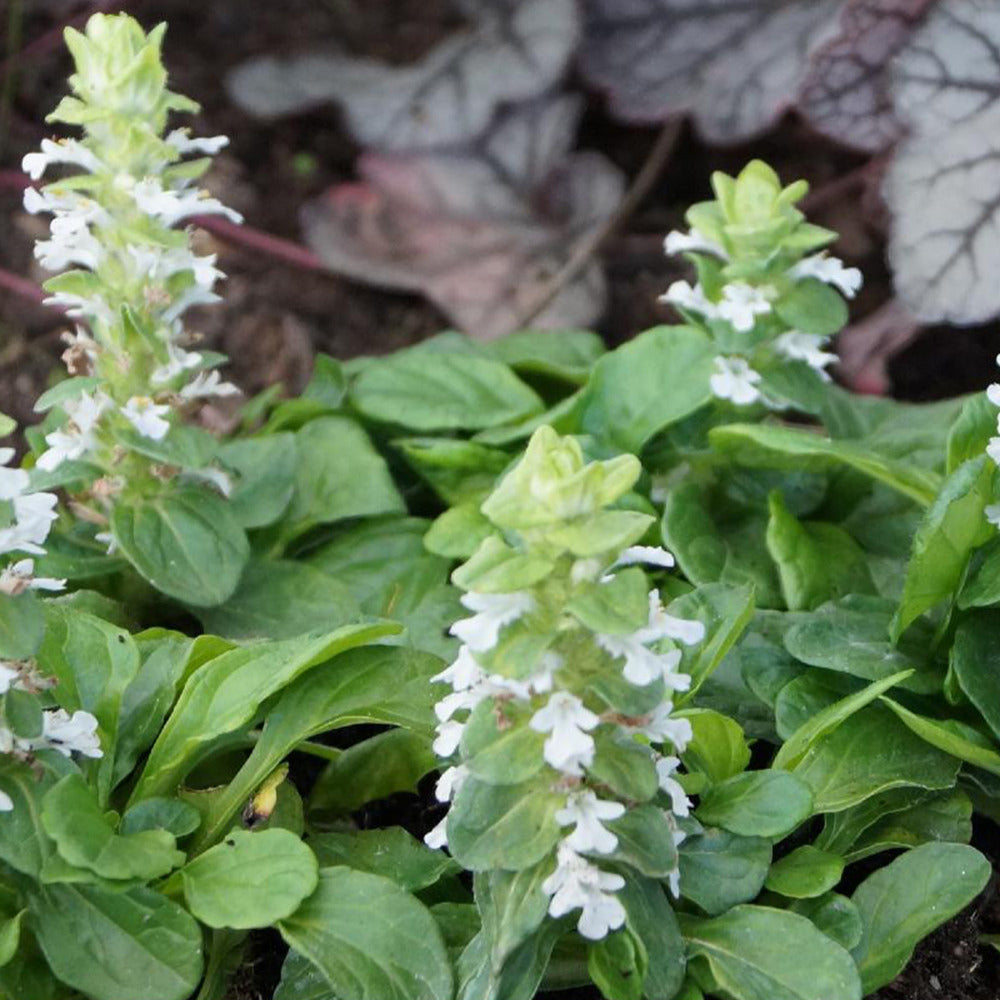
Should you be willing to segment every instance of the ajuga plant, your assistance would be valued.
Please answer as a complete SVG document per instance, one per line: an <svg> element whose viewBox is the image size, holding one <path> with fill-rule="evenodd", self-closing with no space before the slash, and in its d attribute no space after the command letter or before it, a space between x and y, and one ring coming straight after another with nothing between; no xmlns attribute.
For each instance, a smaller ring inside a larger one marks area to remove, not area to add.
<svg viewBox="0 0 1000 1000"><path fill-rule="evenodd" d="M194 253L190 233L173 227L195 215L221 213L238 222L240 217L196 185L225 138L193 139L183 127L167 131L170 114L197 112L197 104L168 90L160 51L165 25L147 35L133 19L99 15L89 20L84 34L69 28L65 38L75 61L71 90L47 120L83 130L81 139L42 140L41 150L24 156L23 168L35 182L54 169L68 168L68 174L39 188L29 186L23 199L27 212L52 214L50 239L38 241L34 254L47 270L61 272L46 283L49 299L83 324L66 337L64 360L71 376L39 400L36 409L53 413L36 439L38 468L50 474L46 482L66 489L73 515L91 528L78 532L124 554L142 574L170 592L172 582L149 557L148 538L168 522L215 522L217 536L237 552L246 545L235 525L225 534L227 515L220 498L229 492L229 478L215 461L214 440L187 420L205 400L238 392L216 370L223 356L189 349L197 338L184 329L183 315L189 306L217 301L213 286L221 276L213 256ZM219 560L216 592L235 587L234 558ZM212 593L200 594L196 578L179 588L191 603L211 603Z"/></svg>
<svg viewBox="0 0 1000 1000"><path fill-rule="evenodd" d="M855 397L821 376L858 275L824 252L834 235L809 224L794 206L805 190L754 162L735 179L715 176L716 201L691 209L691 233L670 236L667 249L688 252L699 281L667 292L686 322L647 330L611 352L589 331L522 332L485 344L451 332L389 356L340 362L321 356L302 398L279 400L273 390L244 405L234 437L219 441L187 419L200 399L231 392L180 319L188 304L210 300L217 270L173 224L222 207L195 184L218 140L194 141L167 119L194 106L167 90L159 28L148 35L127 15L97 16L67 36L77 67L57 120L84 128L82 138L44 144L25 169L73 168L69 176L27 193L27 208L55 215L38 257L57 272L49 292L81 324L67 346L69 377L44 394L23 469L0 451L0 993L11 1000L220 1000L255 928L277 929L254 940L284 960L274 1000L512 1000L592 984L609 1000L859 1000L896 977L920 939L972 901L990 878L989 862L970 845L972 813L1000 820L996 642L1000 631L1000 541L996 536L997 392L924 406Z"/></svg>
<svg viewBox="0 0 1000 1000"><path fill-rule="evenodd" d="M848 315L842 295L852 299L861 285L861 273L822 250L836 239L836 233L807 222L795 205L809 189L803 180L783 187L776 173L762 161L753 161L735 178L717 171L711 178L716 200L693 205L686 214L690 232L671 232L664 243L668 254L684 253L697 270L697 282L675 281L661 300L673 304L689 321L709 331L719 349L710 383L715 396L741 406L759 403L780 408L789 404L779 391L769 391L763 374L780 359L801 360L827 379L826 369L837 357L823 348L844 325Z"/></svg>

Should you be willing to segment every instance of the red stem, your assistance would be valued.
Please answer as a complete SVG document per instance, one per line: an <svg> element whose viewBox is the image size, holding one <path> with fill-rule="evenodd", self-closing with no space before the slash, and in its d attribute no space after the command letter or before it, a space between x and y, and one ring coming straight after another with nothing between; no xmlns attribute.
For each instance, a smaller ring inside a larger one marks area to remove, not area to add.
<svg viewBox="0 0 1000 1000"><path fill-rule="evenodd" d="M256 250L297 267L309 270L328 270L320 257L307 248L289 240L243 225L237 225L226 219L215 216L195 216L192 222L226 242Z"/></svg>
<svg viewBox="0 0 1000 1000"><path fill-rule="evenodd" d="M0 288L5 289L18 296L40 305L47 296L42 288L29 280L0 268Z"/></svg>

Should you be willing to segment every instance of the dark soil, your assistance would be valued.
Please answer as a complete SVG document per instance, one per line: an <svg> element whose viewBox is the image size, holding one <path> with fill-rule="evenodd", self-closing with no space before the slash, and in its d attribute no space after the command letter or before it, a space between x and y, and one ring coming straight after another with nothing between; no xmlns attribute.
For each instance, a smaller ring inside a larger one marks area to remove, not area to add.
<svg viewBox="0 0 1000 1000"><path fill-rule="evenodd" d="M332 107L264 124L232 106L222 85L227 71L248 57L335 44L362 55L403 63L417 57L458 23L448 0L283 0L274 4L243 0L123 0L104 9L126 8L148 26L165 19L170 25L164 52L175 89L202 102L196 133L229 135L233 143L214 166L207 182L255 228L299 242L299 207L334 183L351 179L357 150ZM866 288L852 308L855 319L866 315L892 296L884 255L884 220L876 195L835 184L863 161L814 136L790 117L765 140L728 150L709 149L687 130L649 197L602 253L610 281L610 302L598 328L611 345L670 317L655 301L678 271L661 251L662 235L681 221L686 205L707 196L710 170L736 171L750 156L765 156L786 179L803 175L813 184L812 219L842 233L837 252L866 272ZM290 394L303 388L318 350L343 358L366 353L385 353L420 340L446 325L439 312L420 298L361 286L329 274L304 270L250 249L223 244L202 233L228 275L224 302L195 316L194 327L232 359L230 376L250 393L279 381ZM1000 1000L1000 954L979 942L980 934L1000 932L1000 896L995 882L976 903L921 944L905 973L875 995L880 1000ZM977 329L929 329L889 364L892 392L903 399L935 399L984 388L994 378L1000 323ZM59 336L66 324L50 312L0 288L0 408L26 423L35 420L31 405L58 366ZM63 92L69 60L57 44L17 64L17 75L0 95L0 171L13 170L48 131L41 121ZM594 97L582 127L580 145L601 150L634 178L655 138L655 130L624 127L610 120ZM45 223L20 212L18 191L0 184L0 267L39 283L45 276L32 261L31 245ZM245 966L235 979L228 1000L269 1000L279 976L284 947L276 934L263 932L250 938ZM434 823L422 796L396 796L356 817L362 825L402 824L419 834ZM53 9L87 9L85 4L22 1L24 42L42 37L55 26ZM974 842L996 861L1000 856L1000 833L983 823ZM12 0L0 0L0 25L6 26ZM4 58L5 27L0 27L0 61Z"/></svg>

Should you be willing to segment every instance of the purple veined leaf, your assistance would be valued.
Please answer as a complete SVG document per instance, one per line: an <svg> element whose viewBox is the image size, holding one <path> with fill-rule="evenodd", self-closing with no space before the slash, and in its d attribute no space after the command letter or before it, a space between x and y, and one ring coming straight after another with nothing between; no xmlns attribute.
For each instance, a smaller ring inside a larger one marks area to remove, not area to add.
<svg viewBox="0 0 1000 1000"><path fill-rule="evenodd" d="M650 123L690 111L700 133L710 142L734 143L765 131L795 101L810 55L836 31L837 15L844 0L584 0L585 18L581 65L585 78L608 93L611 111L625 120Z"/></svg>
<svg viewBox="0 0 1000 1000"><path fill-rule="evenodd" d="M995 278L996 262L1000 256L1000 6L993 0L940 0L894 61L892 86L897 113L907 131L887 171L883 189L892 217L889 253L898 294L921 321L981 322L1000 313L1000 285Z"/></svg>
<svg viewBox="0 0 1000 1000"><path fill-rule="evenodd" d="M799 109L816 129L842 143L865 152L879 152L891 145L899 136L901 130L890 91L890 63L936 0L848 0L841 14L839 33L815 52L801 91Z"/></svg>
<svg viewBox="0 0 1000 1000"><path fill-rule="evenodd" d="M372 60L331 53L304 54L283 59L265 57L248 61L231 73L226 83L233 101L252 113L269 118L332 101L341 105L354 138L364 146L386 152L419 151L465 144L483 133L501 104L531 99L546 91L559 79L579 40L579 20L575 0L461 0L459 6L472 22L472 26L449 37L415 63L397 68Z"/></svg>
<svg viewBox="0 0 1000 1000"><path fill-rule="evenodd" d="M460 329L488 339L510 331L543 285L563 266L577 243L614 212L624 193L623 175L599 153L570 151L581 104L576 98L563 96L543 99L508 113L470 152L407 155L367 153L358 160L361 183L340 185L302 211L307 240L332 270L366 283L426 294ZM532 325L540 327L567 327L591 324L604 308L605 285L600 265L595 262L565 288Z"/></svg>

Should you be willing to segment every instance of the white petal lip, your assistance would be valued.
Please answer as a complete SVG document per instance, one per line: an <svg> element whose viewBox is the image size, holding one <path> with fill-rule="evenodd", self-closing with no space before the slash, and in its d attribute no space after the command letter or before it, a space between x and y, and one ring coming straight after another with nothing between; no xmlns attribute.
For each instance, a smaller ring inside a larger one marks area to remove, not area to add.
<svg viewBox="0 0 1000 1000"><path fill-rule="evenodd" d="M717 372L710 376L710 387L716 397L729 400L738 405L747 405L759 401L762 397L756 386L761 380L760 374L752 369L744 359L737 357L729 357L717 356L714 361Z"/></svg>
<svg viewBox="0 0 1000 1000"><path fill-rule="evenodd" d="M477 613L473 616L454 623L449 631L474 652L484 652L495 647L502 627L514 622L533 608L534 600L529 592L522 591L504 594L482 594L471 592L462 595L461 600L464 606Z"/></svg>
<svg viewBox="0 0 1000 1000"><path fill-rule="evenodd" d="M853 298L860 289L863 281L861 271L857 268L847 268L840 259L825 253L820 253L805 258L792 267L788 272L791 277L797 279L812 277L835 287L847 298Z"/></svg>

